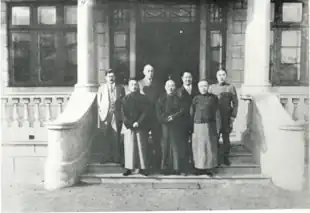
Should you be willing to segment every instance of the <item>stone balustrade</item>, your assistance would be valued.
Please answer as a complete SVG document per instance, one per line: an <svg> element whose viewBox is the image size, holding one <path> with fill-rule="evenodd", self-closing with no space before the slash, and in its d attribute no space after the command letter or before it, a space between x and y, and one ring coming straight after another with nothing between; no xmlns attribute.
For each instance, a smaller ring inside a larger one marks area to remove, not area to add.
<svg viewBox="0 0 310 213"><path fill-rule="evenodd" d="M46 142L47 138L45 124L57 118L66 106L69 100L70 96L69 94L44 94L40 95L34 94L13 94L11 95L5 95L1 97L2 109L1 116L2 122L3 136L3 143L16 142L21 141L25 141L30 140ZM19 134L12 134L18 130Z"/></svg>

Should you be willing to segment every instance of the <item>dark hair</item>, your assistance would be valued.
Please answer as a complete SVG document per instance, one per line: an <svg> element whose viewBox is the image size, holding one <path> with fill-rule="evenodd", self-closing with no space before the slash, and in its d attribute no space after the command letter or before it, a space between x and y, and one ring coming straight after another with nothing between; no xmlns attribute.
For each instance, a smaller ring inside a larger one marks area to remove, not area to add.
<svg viewBox="0 0 310 213"><path fill-rule="evenodd" d="M192 75L190 76L193 76L191 72L188 70L185 71L181 73L183 74L181 76L183 77L185 73L188 73Z"/></svg>
<svg viewBox="0 0 310 213"><path fill-rule="evenodd" d="M108 74L112 74L116 75L115 71L111 69L107 69L105 72L106 77Z"/></svg>
<svg viewBox="0 0 310 213"><path fill-rule="evenodd" d="M227 71L224 69L222 68L217 71L217 72L222 71L224 71L227 75Z"/></svg>
<svg viewBox="0 0 310 213"><path fill-rule="evenodd" d="M134 81L138 82L138 79L134 77L130 77L128 80L128 84L130 81Z"/></svg>

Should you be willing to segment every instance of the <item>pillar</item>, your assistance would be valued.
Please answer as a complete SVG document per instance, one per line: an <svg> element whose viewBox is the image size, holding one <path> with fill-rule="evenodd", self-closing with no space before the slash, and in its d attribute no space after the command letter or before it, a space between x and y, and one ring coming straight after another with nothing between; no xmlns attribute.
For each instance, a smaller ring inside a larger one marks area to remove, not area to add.
<svg viewBox="0 0 310 213"><path fill-rule="evenodd" d="M200 3L200 48L199 71L199 77L200 79L204 79L207 77L206 74L206 60L207 40L207 23L206 25L207 19L207 7L206 2L205 0L201 0Z"/></svg>
<svg viewBox="0 0 310 213"><path fill-rule="evenodd" d="M98 84L97 64L96 62L97 58L96 43L96 39L95 34L96 36L95 23L95 13L94 8L96 4L96 0L78 0L78 4L77 15L78 13L77 21L78 19L77 28L77 48L78 70L78 81L74 88L89 91L96 91Z"/></svg>
<svg viewBox="0 0 310 213"><path fill-rule="evenodd" d="M135 76L136 78L136 10L137 6L135 2L136 1L131 1L130 4L130 11L129 30L129 40L130 38L129 45L129 55L130 73L130 77L134 78Z"/></svg>
<svg viewBox="0 0 310 213"><path fill-rule="evenodd" d="M270 89L269 76L270 50L270 0L248 0L247 23L246 33L245 50L245 58L244 83L242 88L243 92L248 93L259 93L266 92Z"/></svg>

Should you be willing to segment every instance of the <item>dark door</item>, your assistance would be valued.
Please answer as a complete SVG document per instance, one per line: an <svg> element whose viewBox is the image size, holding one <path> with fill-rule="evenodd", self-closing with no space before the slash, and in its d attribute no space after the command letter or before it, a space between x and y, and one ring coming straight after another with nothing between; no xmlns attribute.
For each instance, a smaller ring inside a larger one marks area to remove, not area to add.
<svg viewBox="0 0 310 213"><path fill-rule="evenodd" d="M142 71L145 64L151 64L155 69L155 76L159 81L163 83L170 77L175 80L178 86L180 85L182 72L187 71L191 72L193 75L195 80L198 80L199 66L199 24L198 26L194 23L162 23L143 23L138 27L137 32L137 71L138 77L142 78L143 74Z"/></svg>

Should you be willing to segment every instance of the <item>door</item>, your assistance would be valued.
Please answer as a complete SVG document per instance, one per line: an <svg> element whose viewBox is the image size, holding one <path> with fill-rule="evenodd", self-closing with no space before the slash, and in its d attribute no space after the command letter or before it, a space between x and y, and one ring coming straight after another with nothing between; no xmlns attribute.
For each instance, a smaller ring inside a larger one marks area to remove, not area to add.
<svg viewBox="0 0 310 213"><path fill-rule="evenodd" d="M180 23L162 22L160 23L143 23L138 27L137 36L137 76L143 79L143 75L142 71L145 64L151 64L155 69L155 77L162 83L171 78L176 82L178 87L181 83L181 76L182 72L187 71L191 72L193 75L195 80L198 80L199 64L199 24L198 26L193 23Z"/></svg>

